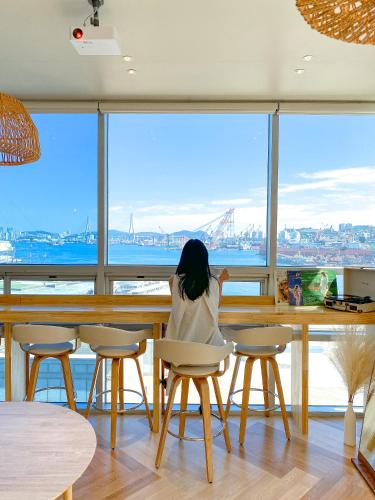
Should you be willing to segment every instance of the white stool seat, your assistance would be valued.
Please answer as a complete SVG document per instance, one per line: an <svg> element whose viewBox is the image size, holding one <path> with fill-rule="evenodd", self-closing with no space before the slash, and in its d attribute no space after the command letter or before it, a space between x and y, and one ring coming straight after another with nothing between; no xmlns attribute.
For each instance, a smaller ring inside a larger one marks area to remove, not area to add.
<svg viewBox="0 0 375 500"><path fill-rule="evenodd" d="M91 346L92 350L102 357L119 358L131 356L138 353L139 348L138 344L129 344L131 345L117 346Z"/></svg>
<svg viewBox="0 0 375 500"><path fill-rule="evenodd" d="M139 360L138 358L145 353L147 344L147 339L151 339L153 335L152 329L133 330L129 331L109 326L97 325L81 325L79 329L81 340L90 345L91 349L97 354L95 367L85 413L86 418L88 417L92 401L97 378L101 364L106 359L112 361L111 365L111 389L96 394L97 398L103 394L110 393L111 408L110 412L111 416L111 432L110 445L113 450L115 448L117 427L117 413L123 413L136 408L144 403L149 424L150 430L152 430L152 420L149 408ZM127 357L135 362L142 393L131 389L124 389L124 362ZM124 393L126 390L141 396L142 401L131 408L126 409L124 402ZM119 398L120 409L118 412L117 403Z"/></svg>
<svg viewBox="0 0 375 500"><path fill-rule="evenodd" d="M76 351L79 346L77 330L73 328L52 325L24 324L13 325L12 332L13 340L19 342L20 346L27 354L27 364L29 361L29 354L34 355L27 391L26 401L33 401L36 390L36 386L40 365L43 360L51 357L56 359L61 363L64 379L64 384L70 409L76 410L74 391L70 365L69 356ZM48 387L43 389L38 389L38 393L42 390L48 390Z"/></svg>
<svg viewBox="0 0 375 500"><path fill-rule="evenodd" d="M72 343L68 342L63 343L47 344L22 344L22 349L26 352L33 355L48 356L48 355L53 356L72 353L75 349Z"/></svg>
<svg viewBox="0 0 375 500"><path fill-rule="evenodd" d="M171 366L172 371L176 374L181 375L196 376L203 376L205 377L217 372L219 369L219 364L215 365L198 365L192 366L184 365L176 367L175 366Z"/></svg>
<svg viewBox="0 0 375 500"><path fill-rule="evenodd" d="M292 327L274 326L269 327L260 327L240 329L233 330L226 328L222 330L224 337L236 342L235 350L236 360L231 383L227 403L226 414L229 415L231 403L241 407L241 413L239 439L241 446L244 444L248 412L249 399L251 391L258 391L263 392L264 402L264 411L267 418L271 411L279 406L270 406L269 394L279 398L286 437L290 440L290 433L281 381L277 362L275 358L277 354L281 353L286 350L286 345L293 340L293 331ZM262 389L251 387L251 380L254 363L258 360L260 360L262 381ZM242 357L246 357L244 371L243 388L235 391L235 387L241 360ZM276 394L269 390L268 373L268 367L272 369L278 394ZM233 401L233 395L242 391L242 403L239 405Z"/></svg>
<svg viewBox="0 0 375 500"><path fill-rule="evenodd" d="M243 344L236 344L235 348L235 352L242 355L247 356L272 356L280 353L284 351L286 347L285 345L281 346L251 346Z"/></svg>
<svg viewBox="0 0 375 500"><path fill-rule="evenodd" d="M219 414L214 416L222 422L223 427L215 436L223 432L228 453L231 451L230 439L220 392L220 388L217 378L223 375L229 366L229 355L234 351L232 342L220 346L175 340L164 339L154 341L154 356L162 359L164 363L171 367L173 376L168 398L168 402L163 422L155 464L156 468L160 467L163 452L167 433L179 438L194 441L201 439L185 437L185 421L187 410L189 387L190 381L194 383L199 395L203 422L207 480L213 482L212 443L210 393L207 379L211 376ZM179 415L179 431L176 435L168 430L170 420L172 416L172 410L177 388L182 382L181 395L181 403ZM224 368L220 370L220 364L224 360Z"/></svg>

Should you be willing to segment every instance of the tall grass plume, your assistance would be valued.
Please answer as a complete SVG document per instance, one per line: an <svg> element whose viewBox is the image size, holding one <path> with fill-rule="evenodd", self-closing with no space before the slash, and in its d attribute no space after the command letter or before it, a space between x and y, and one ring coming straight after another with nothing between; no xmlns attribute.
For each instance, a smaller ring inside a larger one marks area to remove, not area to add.
<svg viewBox="0 0 375 500"><path fill-rule="evenodd" d="M343 333L335 336L335 342L329 353L329 357L332 362L338 371L348 391L348 402L353 403L354 397L359 390L364 387L369 381L375 358L375 332L371 331L366 332L360 327L356 325L349 325L344 327Z"/></svg>

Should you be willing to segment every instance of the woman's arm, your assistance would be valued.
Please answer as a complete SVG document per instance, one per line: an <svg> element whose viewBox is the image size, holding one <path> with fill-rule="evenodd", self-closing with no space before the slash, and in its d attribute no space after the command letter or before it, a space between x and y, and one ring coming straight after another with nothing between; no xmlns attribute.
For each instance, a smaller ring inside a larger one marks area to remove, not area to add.
<svg viewBox="0 0 375 500"><path fill-rule="evenodd" d="M219 288L219 302L221 301L222 293L222 286L224 281L228 280L230 276L228 271L225 267L218 278Z"/></svg>
<svg viewBox="0 0 375 500"><path fill-rule="evenodd" d="M174 275L171 275L168 279L170 291L172 295L172 291L173 283Z"/></svg>

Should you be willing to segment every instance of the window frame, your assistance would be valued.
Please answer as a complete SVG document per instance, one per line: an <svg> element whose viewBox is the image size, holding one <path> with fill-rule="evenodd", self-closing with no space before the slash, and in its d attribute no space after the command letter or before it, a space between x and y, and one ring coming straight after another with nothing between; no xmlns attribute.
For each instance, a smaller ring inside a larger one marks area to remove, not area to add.
<svg viewBox="0 0 375 500"><path fill-rule="evenodd" d="M351 114L375 115L375 104L371 102L352 103L338 102L253 102L247 101L225 102L98 102L25 101L25 105L31 113L74 113L96 113L98 122L97 153L97 264L91 265L48 265L0 264L0 279L4 280L4 294L9 294L12 280L84 280L95 281L95 294L111 294L114 280L142 280L167 279L176 269L172 266L108 265L107 253L108 202L107 121L108 113L118 112L125 113L246 113L268 114L269 120L267 199L267 256L266 265L257 267L243 266L227 266L233 281L261 281L261 294L266 295L274 295L273 276L276 269L277 247L279 141L279 113L292 114L346 115ZM328 332L323 329L311 331L309 336L310 340L328 341L332 339L333 332ZM327 414L322 407L318 411Z"/></svg>
<svg viewBox="0 0 375 500"><path fill-rule="evenodd" d="M249 281L263 279L261 294L273 294L273 276L277 266L278 177L279 121L279 114L295 114L346 115L350 114L369 115L375 114L375 103L315 102L254 102L250 101L234 102L227 101L221 102L145 102L141 101L123 102L114 102L80 101L74 102L48 101L26 101L25 104L31 113L66 113L70 114L79 113L96 114L98 119L97 156L97 209L98 213L97 228L97 242L98 262L93 265L42 265L4 264L0 265L0 276L4 276L4 291L8 294L7 276L16 275L18 279L36 277L46 279L47 275L62 279L91 277L95 282L95 294L111 294L111 282L115 280L135 280L143 276L145 280L166 279L174 272L174 266L148 266L108 264L107 245L108 210L108 168L107 153L108 131L108 113L162 113L166 114L219 113L268 114L269 122L267 198L267 255L266 266L227 266L234 281Z"/></svg>

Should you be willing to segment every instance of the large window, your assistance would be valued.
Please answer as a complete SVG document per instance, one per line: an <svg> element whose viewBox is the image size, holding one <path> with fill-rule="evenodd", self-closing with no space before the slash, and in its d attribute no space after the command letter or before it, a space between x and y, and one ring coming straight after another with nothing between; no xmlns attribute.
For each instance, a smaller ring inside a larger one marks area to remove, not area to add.
<svg viewBox="0 0 375 500"><path fill-rule="evenodd" d="M15 294L76 294L111 293L119 295L169 294L168 277L174 271L184 244L190 238L201 238L208 247L213 272L218 275L223 267L229 268L232 279L223 286L223 295L268 295L273 278L275 253L277 266L318 268L324 266L337 268L339 292L343 291L343 266L375 266L375 204L373 193L375 182L375 117L363 115L282 115L271 118L276 125L279 120L278 202L277 241L273 233L273 224L267 225L267 209L272 218L276 210L273 183L276 176L268 176L270 160L275 158L270 141L270 115L243 113L176 113L110 113L105 115L68 113L32 115L40 134L42 157L38 162L15 168L0 169L0 181L3 188L0 215L0 273L5 292ZM340 406L346 403L345 389L327 355L334 329L323 325L312 328L310 347L310 404L317 406ZM85 402L96 357L85 344L72 356L71 362L78 402ZM43 364L38 387L63 385L59 364L50 359ZM287 404L291 402L291 345L278 358ZM152 388L152 346L151 342L142 361L147 387ZM56 390L37 395L42 400L65 401L65 391ZM4 392L3 344L0 348L0 400ZM109 388L110 376L108 363L103 372L104 387ZM136 385L136 371L130 366L129 387ZM229 387L231 370L223 378L224 393ZM258 367L255 371L255 386L259 386L260 373ZM261 392L254 395L254 404L261 403ZM360 393L354 403L361 406L363 397ZM32 274L26 267L34 263ZM98 130L104 135L98 143ZM98 215L101 231L97 231ZM104 209L98 214L98 205ZM269 242L267 230L273 239Z"/></svg>
<svg viewBox="0 0 375 500"><path fill-rule="evenodd" d="M43 281L37 280L11 280L11 293L14 294L48 295L93 295L95 291L95 283L91 280L84 281L72 280L47 280Z"/></svg>
<svg viewBox="0 0 375 500"><path fill-rule="evenodd" d="M36 114L32 117L38 129L41 148L41 157L38 162L0 170L0 183L3 188L0 209L0 264L89 264L97 262L96 228L97 224L97 114Z"/></svg>
<svg viewBox="0 0 375 500"><path fill-rule="evenodd" d="M170 295L170 291L168 281L143 280L132 281L113 281L112 286L112 290L115 295ZM223 295L231 295L254 296L261 295L261 281L253 281L237 282L232 281L230 282L224 282L222 291Z"/></svg>
<svg viewBox="0 0 375 500"><path fill-rule="evenodd" d="M265 240L266 234L268 144L268 115L234 114L111 114L108 118L109 229L109 264L177 265L182 246L191 237L203 239L209 249L211 264L237 266L261 266L266 264Z"/></svg>
<svg viewBox="0 0 375 500"><path fill-rule="evenodd" d="M375 176L375 116L335 116L293 115L280 117L279 203L278 218L278 264L298 266L344 266L348 265L375 266L375 200L374 196Z"/></svg>

